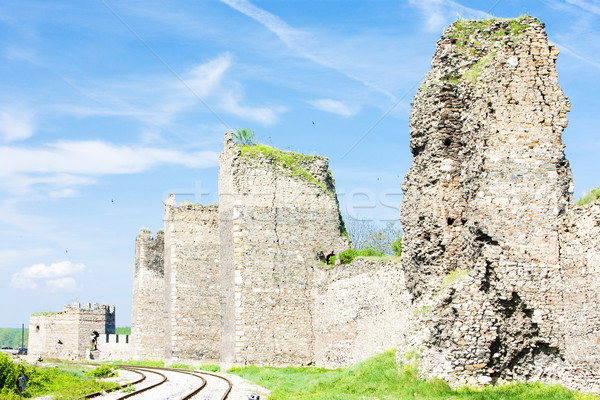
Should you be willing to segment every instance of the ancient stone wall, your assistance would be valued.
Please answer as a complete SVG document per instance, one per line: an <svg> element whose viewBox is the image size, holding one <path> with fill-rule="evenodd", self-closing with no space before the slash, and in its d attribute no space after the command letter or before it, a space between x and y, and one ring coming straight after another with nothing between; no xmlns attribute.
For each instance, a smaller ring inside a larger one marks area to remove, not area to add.
<svg viewBox="0 0 600 400"><path fill-rule="evenodd" d="M563 152L561 133L567 123L566 114L570 107L558 84L555 63L558 50L548 42L542 24L534 18L524 17L517 20L458 21L445 31L438 43L431 70L415 98L410 121L413 163L403 185L405 194L401 216L404 233L402 261L406 269L408 284L416 299L432 301L429 336L424 347L422 368L428 373L445 378L453 384L475 384L515 378L547 378L557 373L565 345L559 322L562 314L561 272L559 262L559 232L554 220L563 215L571 199L571 173ZM463 277L443 288L441 282L453 275Z"/></svg>
<svg viewBox="0 0 600 400"><path fill-rule="evenodd" d="M340 251L347 245L341 234L339 208L326 158L279 151L265 146L239 147L234 144L229 132L225 138L224 149L220 159L219 192L221 283L223 298L222 360L226 363L287 364L305 364L314 361L314 343L312 307L313 301L310 295L310 288L315 262L326 255Z"/></svg>
<svg viewBox="0 0 600 400"><path fill-rule="evenodd" d="M568 211L564 218L558 221L560 232L560 256L563 279L563 286L564 310L562 332L564 332L564 355L569 367L569 374L571 379L578 383L580 388L589 388L591 383L595 383L597 390L600 386L599 375L590 373L599 370L600 366L600 200L586 205L574 207Z"/></svg>
<svg viewBox="0 0 600 400"><path fill-rule="evenodd" d="M150 231L143 230L136 238L135 247L134 274L133 287L132 317L131 321L132 335L131 339L132 355L133 360L164 360L164 352L165 302L164 262L163 258L164 246L164 234L159 231L154 239Z"/></svg>
<svg viewBox="0 0 600 400"><path fill-rule="evenodd" d="M69 306L65 306L63 312L34 314L30 318L28 355L33 358L39 357L78 360L84 359L92 344L92 333L96 332L101 335L115 332L115 311L113 306L84 303L75 303Z"/></svg>
<svg viewBox="0 0 600 400"><path fill-rule="evenodd" d="M89 359L98 360L120 360L125 361L131 359L133 353L130 339L132 338L128 335L104 334L98 337L96 346L96 350L89 351L90 356L86 357Z"/></svg>
<svg viewBox="0 0 600 400"><path fill-rule="evenodd" d="M315 304L313 314L313 327L315 334L315 361L318 366L331 367L347 366L362 361L371 356L397 346L402 336L402 332L406 331L413 312L410 294L406 286L403 269L398 261L387 261L358 258L348 265L339 265L327 270L316 268L313 291Z"/></svg>
<svg viewBox="0 0 600 400"><path fill-rule="evenodd" d="M171 195L165 203L164 269L165 273L165 360L166 364L181 363L215 362L219 360L221 314L220 311L218 212L216 206L207 206L184 203L177 207L175 196Z"/></svg>

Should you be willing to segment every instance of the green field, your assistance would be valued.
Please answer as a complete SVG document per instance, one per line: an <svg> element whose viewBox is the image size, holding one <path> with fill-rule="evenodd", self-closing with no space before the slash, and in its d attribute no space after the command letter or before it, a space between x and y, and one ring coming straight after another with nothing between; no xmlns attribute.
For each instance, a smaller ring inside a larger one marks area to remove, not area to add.
<svg viewBox="0 0 600 400"><path fill-rule="evenodd" d="M389 400L412 399L457 400L461 399L478 400L585 400L600 399L599 397L573 392L558 386L543 385L536 383L522 383L498 386L489 386L482 390L471 388L452 389L442 380L425 380L418 377L416 365L412 364L397 368L395 360L395 351L391 350L352 367L333 370L311 367L293 368L295 367L279 368L250 366L242 368L232 368L229 372L243 377L272 391L269 400Z"/></svg>

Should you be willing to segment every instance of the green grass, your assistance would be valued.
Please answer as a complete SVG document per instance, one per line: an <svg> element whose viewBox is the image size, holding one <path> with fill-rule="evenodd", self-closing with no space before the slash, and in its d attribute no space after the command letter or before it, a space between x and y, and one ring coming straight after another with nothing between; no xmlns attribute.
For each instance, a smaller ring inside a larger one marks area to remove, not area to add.
<svg viewBox="0 0 600 400"><path fill-rule="evenodd" d="M126 361L122 361L118 360L120 361L114 361L106 362L106 364L111 365L125 365L153 367L157 367L161 368L164 367L164 361L160 360L148 360L136 361L130 360Z"/></svg>
<svg viewBox="0 0 600 400"><path fill-rule="evenodd" d="M179 369L194 370L198 370L210 372L220 372L220 366L215 364L203 364L196 366L185 364L173 364L168 367L171 368Z"/></svg>
<svg viewBox="0 0 600 400"><path fill-rule="evenodd" d="M581 198L576 202L576 205L581 206L589 203L599 198L600 198L600 186L595 189L594 189L587 194Z"/></svg>
<svg viewBox="0 0 600 400"><path fill-rule="evenodd" d="M289 151L284 151L265 145L260 144L258 145L243 145L239 146L242 157L246 157L255 159L260 156L270 159L287 171L288 175L316 184L325 190L327 190L324 184L319 181L300 164L305 163L312 163L315 157L316 156L306 155Z"/></svg>
<svg viewBox="0 0 600 400"><path fill-rule="evenodd" d="M87 369L83 367L70 365L59 364L54 367L38 367L27 365L22 363L16 364L4 355L0 353L0 375L8 379L0 379L0 398L4 400L12 400L19 399L19 395L16 386L16 376L20 373L24 373L28 380L28 384L24 393L23 398L32 398L52 394L56 398L73 399L98 391L104 390L111 387L117 386L117 384L109 382L101 382L86 375Z"/></svg>
<svg viewBox="0 0 600 400"><path fill-rule="evenodd" d="M574 399L583 400L597 399L599 397L572 392L558 386L551 386L534 383L521 383L495 387L489 386L482 390L467 388L453 390L442 380L424 380L419 377L415 363L406 364L401 369L397 368L395 360L395 351L391 350L352 367L332 370L312 367L297 368L293 367L281 368L266 367L260 368L253 366L241 368L232 368L228 372L241 376L271 390L270 400L336 400L415 399L420 398L446 400L450 399L497 400L570 400Z"/></svg>

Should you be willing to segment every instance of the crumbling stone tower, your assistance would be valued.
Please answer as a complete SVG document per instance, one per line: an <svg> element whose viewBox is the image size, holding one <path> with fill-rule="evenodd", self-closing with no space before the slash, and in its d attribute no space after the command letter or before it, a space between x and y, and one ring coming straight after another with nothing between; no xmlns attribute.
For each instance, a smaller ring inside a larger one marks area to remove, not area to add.
<svg viewBox="0 0 600 400"><path fill-rule="evenodd" d="M165 300L164 267L163 253L164 247L164 234L159 231L154 239L150 231L142 230L135 240L135 251L132 312L132 336L131 357L135 360L162 360L164 356L164 328L165 324L164 319Z"/></svg>
<svg viewBox="0 0 600 400"><path fill-rule="evenodd" d="M30 317L28 343L28 355L34 359L38 357L77 360L85 359L92 343L92 333L96 332L100 337L115 333L115 307L113 306L85 303L75 303L64 307L62 312L44 312L34 314Z"/></svg>
<svg viewBox="0 0 600 400"><path fill-rule="evenodd" d="M548 43L543 24L531 16L512 20L458 21L446 30L438 43L431 69L415 98L410 120L413 163L403 185L405 195L401 215L404 233L402 261L415 299L431 299L429 334L424 350L422 368L453 383L486 383L500 379L541 377L550 375L550 366L562 363L565 345L558 320L563 313L557 218L564 214L571 200L571 172L564 155L561 134L567 123L568 102L557 83L555 64L558 50ZM446 278L459 277L452 282L440 283Z"/></svg>
<svg viewBox="0 0 600 400"><path fill-rule="evenodd" d="M238 146L233 142L231 133L227 133L220 159L219 184L220 258L222 305L221 359L225 364L239 363L276 364L306 364L314 361L314 339L312 315L313 301L310 291L313 269L317 261L346 248L347 244L342 235L343 228L332 178L326 158L286 152L264 146Z"/></svg>

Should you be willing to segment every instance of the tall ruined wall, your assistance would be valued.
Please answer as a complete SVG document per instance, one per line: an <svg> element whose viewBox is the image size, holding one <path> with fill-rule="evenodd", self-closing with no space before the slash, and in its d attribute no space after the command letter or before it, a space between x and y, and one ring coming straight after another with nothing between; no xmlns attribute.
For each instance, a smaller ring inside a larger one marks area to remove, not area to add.
<svg viewBox="0 0 600 400"><path fill-rule="evenodd" d="M84 303L76 303L66 306L62 312L33 314L30 318L29 333L29 345L28 352L29 356L35 358L39 357L78 360L85 359L92 342L92 331L102 334L115 332L115 311L113 306Z"/></svg>
<svg viewBox="0 0 600 400"><path fill-rule="evenodd" d="M404 232L402 261L406 269L408 284L417 300L424 301L429 298L432 304L429 333L424 349L422 367L427 372L447 379L452 383L484 383L513 378L542 378L554 374L552 367L561 364L565 345L559 322L562 312L561 272L559 262L559 233L554 221L563 214L571 199L571 173L563 152L561 134L567 123L568 102L557 83L555 64L558 50L548 42L542 24L534 18L524 17L517 20L458 21L444 32L432 61L432 68L416 95L410 120L413 163L403 185L404 195L401 217ZM463 270L469 273L442 289L441 283L452 271Z"/></svg>
<svg viewBox="0 0 600 400"><path fill-rule="evenodd" d="M220 253L223 319L221 360L226 363L289 364L305 364L314 361L314 344L312 306L310 288L314 264L319 258L345 248L346 244L341 234L339 208L326 158L284 152L264 146L236 147L229 132L225 138L224 149L220 159L219 183Z"/></svg>
<svg viewBox="0 0 600 400"><path fill-rule="evenodd" d="M406 330L413 312L410 294L406 286L403 269L397 261L380 261L358 258L348 265L339 265L331 269L315 269L315 280L313 291L315 306L313 313L315 340L315 363L320 366L333 367L347 366L364 360L371 356L397 346L401 339L401 333Z"/></svg>
<svg viewBox="0 0 600 400"><path fill-rule="evenodd" d="M181 363L215 362L219 360L220 336L220 306L218 220L217 206L195 205L187 202L177 207L175 197L171 195L165 203L164 265L165 281L165 360L166 364Z"/></svg>
<svg viewBox="0 0 600 400"><path fill-rule="evenodd" d="M133 360L160 360L164 359L165 291L163 251L164 253L164 235L159 231L153 239L151 232L143 230L136 238L135 246L132 315L131 323L132 333L131 340L132 356Z"/></svg>
<svg viewBox="0 0 600 400"><path fill-rule="evenodd" d="M600 383L599 375L591 376L590 371L599 371L600 365L600 200L589 204L572 208L558 223L560 230L560 251L561 265L563 270L564 314L563 330L565 337L565 357L571 368L570 374L574 380L587 386L593 382L599 389Z"/></svg>

